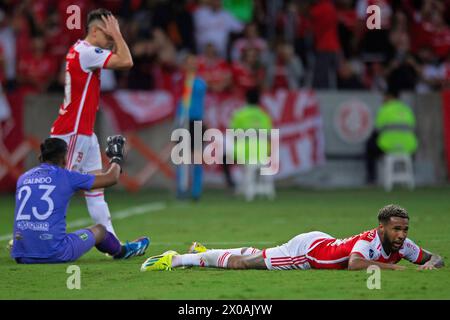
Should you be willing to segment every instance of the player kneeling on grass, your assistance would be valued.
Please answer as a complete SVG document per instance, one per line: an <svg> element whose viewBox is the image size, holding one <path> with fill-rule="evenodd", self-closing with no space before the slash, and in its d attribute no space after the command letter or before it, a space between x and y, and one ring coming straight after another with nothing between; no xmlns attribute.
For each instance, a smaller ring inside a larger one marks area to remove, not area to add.
<svg viewBox="0 0 450 320"><path fill-rule="evenodd" d="M11 256L19 263L29 264L38 263L62 263L76 260L95 246L100 252L106 253L117 259L125 259L138 255L143 255L150 241L146 236L122 245L117 238L102 225L98 224L91 227L66 234L66 213L69 201L73 194L79 190L88 190L112 186L117 183L120 176L123 159L123 150L125 139L121 136L108 137L108 147L106 153L110 159L110 166L106 173L92 174L84 174L65 169L67 154L67 144L64 140L57 138L48 138L41 145L40 165L24 173L17 182L16 201L13 241Z"/></svg>
<svg viewBox="0 0 450 320"><path fill-rule="evenodd" d="M189 254L179 255L174 251L168 251L159 256L149 258L141 265L141 271L173 270L171 268L191 266L210 267L233 269L254 269L285 270L298 269L302 270L313 269L339 269L358 270L365 269L371 265L376 265L383 269L404 270L405 266L396 265L402 258L419 265L419 269L433 269L442 267L444 263L441 257L424 250L407 238L409 221L407 210L396 205L387 205L380 210L378 214L379 227L345 239L337 239L325 233L317 231L300 234L281 246L261 250L253 248L219 249L209 250L195 241L189 250Z"/></svg>

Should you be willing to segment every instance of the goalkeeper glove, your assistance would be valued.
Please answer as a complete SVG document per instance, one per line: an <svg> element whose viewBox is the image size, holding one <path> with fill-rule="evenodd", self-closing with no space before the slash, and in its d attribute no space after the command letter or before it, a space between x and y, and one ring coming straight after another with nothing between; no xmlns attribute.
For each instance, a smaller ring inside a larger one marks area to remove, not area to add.
<svg viewBox="0 0 450 320"><path fill-rule="evenodd" d="M115 135L113 136L109 136L107 139L107 143L106 154L110 159L110 163L114 162L120 165L121 165L124 159L124 147L126 140L126 138L121 135Z"/></svg>

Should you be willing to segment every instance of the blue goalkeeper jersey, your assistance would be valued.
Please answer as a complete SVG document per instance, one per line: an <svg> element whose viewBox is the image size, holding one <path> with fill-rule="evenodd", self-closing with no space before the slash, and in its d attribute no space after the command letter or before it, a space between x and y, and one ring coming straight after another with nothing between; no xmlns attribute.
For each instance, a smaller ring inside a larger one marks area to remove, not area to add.
<svg viewBox="0 0 450 320"><path fill-rule="evenodd" d="M77 190L90 190L96 177L90 174L83 174L65 169L51 164L44 163L24 173L18 180L16 191L16 201L13 236L14 242L11 254L13 258L25 257L34 258L48 258L57 253L66 235L66 212L71 197Z"/></svg>

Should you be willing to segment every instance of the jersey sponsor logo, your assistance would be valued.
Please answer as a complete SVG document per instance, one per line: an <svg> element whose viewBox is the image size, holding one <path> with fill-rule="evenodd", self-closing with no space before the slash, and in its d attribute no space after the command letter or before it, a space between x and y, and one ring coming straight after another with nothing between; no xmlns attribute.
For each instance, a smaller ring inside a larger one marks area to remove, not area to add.
<svg viewBox="0 0 450 320"><path fill-rule="evenodd" d="M374 250L373 249L369 249L369 258L372 259L374 255Z"/></svg>
<svg viewBox="0 0 450 320"><path fill-rule="evenodd" d="M49 240L53 239L53 235L48 233L44 233L46 234L41 234L39 237L40 239L46 241L44 240Z"/></svg>
<svg viewBox="0 0 450 320"><path fill-rule="evenodd" d="M95 48L95 52L99 54L103 53L103 50L100 48Z"/></svg>
<svg viewBox="0 0 450 320"><path fill-rule="evenodd" d="M52 178L50 177L43 177L39 178L29 178L25 179L23 183L24 185L29 184L50 184L52 182Z"/></svg>
<svg viewBox="0 0 450 320"><path fill-rule="evenodd" d="M40 222L22 221L18 221L17 224L17 228L24 231L26 230L37 231L49 231L49 223L47 222Z"/></svg>
<svg viewBox="0 0 450 320"><path fill-rule="evenodd" d="M406 243L405 241L406 245L407 248L412 250L415 251L417 250L417 247L411 243L407 242Z"/></svg>

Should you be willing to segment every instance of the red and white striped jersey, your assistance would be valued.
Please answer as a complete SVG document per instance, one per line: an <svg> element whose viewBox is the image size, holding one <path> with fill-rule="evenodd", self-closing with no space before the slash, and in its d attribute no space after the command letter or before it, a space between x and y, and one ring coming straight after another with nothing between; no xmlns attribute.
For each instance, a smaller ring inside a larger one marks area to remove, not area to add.
<svg viewBox="0 0 450 320"><path fill-rule="evenodd" d="M101 68L104 68L113 52L93 46L84 40L78 40L70 49L66 56L65 87L65 95L63 104L59 107L59 115L53 125L51 132L52 135L67 135L74 134L93 135L96 113L99 107L100 87L100 76Z"/></svg>
<svg viewBox="0 0 450 320"><path fill-rule="evenodd" d="M421 261L423 253L423 249L416 245L414 242L407 238L398 252L393 252L389 255L386 254L383 248L376 228L345 239L318 239L313 242L309 248L306 256L312 268L319 269L348 269L348 261L351 254L355 253L368 260L386 263L397 263L403 258L417 264Z"/></svg>

